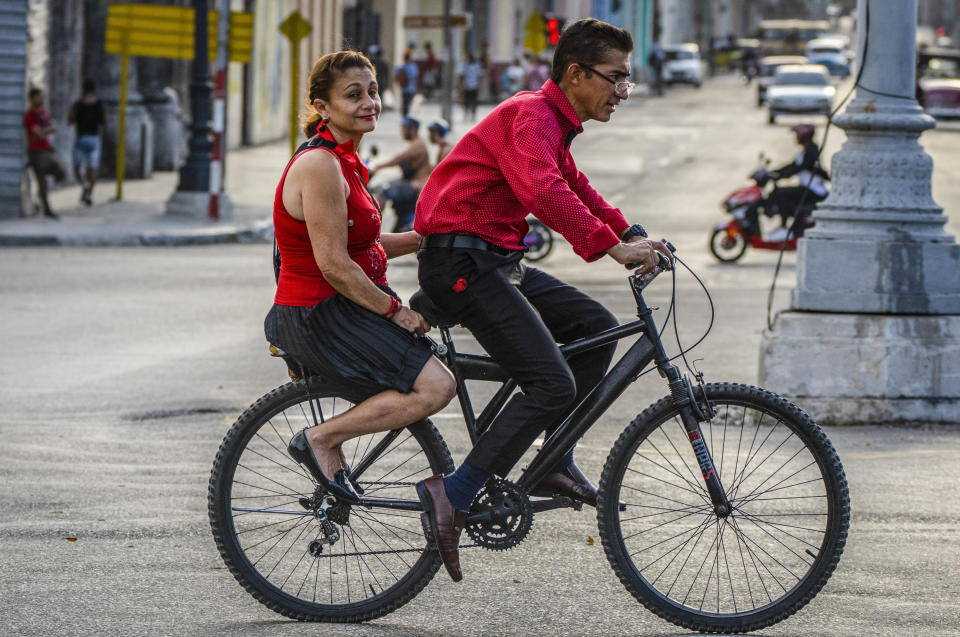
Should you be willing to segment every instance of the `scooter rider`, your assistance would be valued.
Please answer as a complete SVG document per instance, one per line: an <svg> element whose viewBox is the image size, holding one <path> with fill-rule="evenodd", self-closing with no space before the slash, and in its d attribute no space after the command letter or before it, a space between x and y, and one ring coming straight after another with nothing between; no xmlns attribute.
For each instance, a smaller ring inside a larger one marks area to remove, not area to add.
<svg viewBox="0 0 960 637"><path fill-rule="evenodd" d="M798 186L778 188L772 196L773 200L766 210L766 216L781 215L783 230L778 231L786 237L785 230L788 226L788 220L796 214L802 202L803 208L795 222L794 232L799 236L803 226L802 219L807 216L816 204L824 200L829 192L825 182L829 180L829 174L818 165L820 150L813 140L815 129L813 125L804 123L794 126L791 130L795 133L797 145L802 146L802 150L793 161L771 172L770 176L776 180L796 176L799 182Z"/></svg>

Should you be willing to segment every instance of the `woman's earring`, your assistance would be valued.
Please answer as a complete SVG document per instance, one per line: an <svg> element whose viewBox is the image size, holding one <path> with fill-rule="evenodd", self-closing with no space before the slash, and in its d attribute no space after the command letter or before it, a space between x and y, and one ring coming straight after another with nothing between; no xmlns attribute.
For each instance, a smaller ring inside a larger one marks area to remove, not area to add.
<svg viewBox="0 0 960 637"><path fill-rule="evenodd" d="M318 128L318 132L322 132L326 131L326 126L329 121L329 117L322 117L321 120L320 126Z"/></svg>

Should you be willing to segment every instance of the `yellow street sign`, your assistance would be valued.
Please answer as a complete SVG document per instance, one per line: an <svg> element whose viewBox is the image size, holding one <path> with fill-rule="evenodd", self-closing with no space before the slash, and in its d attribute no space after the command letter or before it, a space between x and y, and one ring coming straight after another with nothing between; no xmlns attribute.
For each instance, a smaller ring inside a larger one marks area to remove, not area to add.
<svg viewBox="0 0 960 637"><path fill-rule="evenodd" d="M298 115L300 83L299 74L299 42L312 31L312 25L297 11L293 11L279 26L279 31L291 42L291 60L290 67L291 71L290 124L289 134L291 156L295 151L297 146L298 132Z"/></svg>
<svg viewBox="0 0 960 637"><path fill-rule="evenodd" d="M534 9L525 24L525 29L524 48L538 54L545 50L547 44L545 31L546 29L546 22L542 14L538 11Z"/></svg>
<svg viewBox="0 0 960 637"><path fill-rule="evenodd" d="M297 11L293 11L279 26L279 31L289 39L293 44L297 44L304 37L312 31L312 27L310 23L304 19L302 15Z"/></svg>
<svg viewBox="0 0 960 637"><path fill-rule="evenodd" d="M114 54L181 59L194 59L194 10L189 8L135 4L115 4L108 7L107 26L105 40L105 52ZM253 25L253 13L231 12L229 47L229 60L236 62L249 63L252 47ZM215 57L218 25L218 11L208 11L208 50L211 58Z"/></svg>
<svg viewBox="0 0 960 637"><path fill-rule="evenodd" d="M128 78L128 62L130 56L156 57L193 60L194 54L194 9L167 6L135 4L113 4L108 7L105 42L105 52L122 56L116 168L116 199L121 200L125 169L125 124ZM231 12L229 31L229 61L249 63L252 46L253 17L251 13ZM209 11L208 16L208 57L215 58L217 49L218 11Z"/></svg>

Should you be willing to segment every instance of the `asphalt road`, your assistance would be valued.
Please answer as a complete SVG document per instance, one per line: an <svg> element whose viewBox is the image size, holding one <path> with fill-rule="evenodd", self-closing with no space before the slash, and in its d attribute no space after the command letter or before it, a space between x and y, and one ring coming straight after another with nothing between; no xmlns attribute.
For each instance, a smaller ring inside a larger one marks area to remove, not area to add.
<svg viewBox="0 0 960 637"><path fill-rule="evenodd" d="M0 252L0 357L0 476L0 633L22 635L215 635L685 635L646 611L623 589L605 560L591 513L543 513L524 544L506 553L464 552L464 582L453 585L442 572L413 602L381 620L358 626L307 625L290 622L259 605L236 584L217 554L207 522L206 487L215 450L239 411L286 378L282 364L267 357L261 324L273 292L268 245L180 248L78 249L6 249ZM678 88L665 98L625 105L607 125L591 125L574 144L575 156L596 187L657 236L667 236L705 281L718 308L715 329L695 354L708 379L756 382L758 346L775 254L749 254L739 266L719 266L705 251L708 229L723 217L717 202L745 179L762 149L778 161L793 156L789 119L768 127L764 112L753 108L753 93L724 77L699 90ZM853 515L846 552L835 575L816 599L796 616L762 633L772 635L955 635L960 622L956 565L960 564L958 474L960 431L955 428L858 427L828 429L848 473ZM667 391L654 373L643 378L602 418L579 447L578 462L595 479L618 432L644 407ZM562 244L542 266L603 300L624 321L633 311L621 267L605 262L585 266ZM957 130L936 130L921 139L935 161L934 198L952 215L951 230L960 230L960 184L955 179ZM694 280L678 278L680 339L689 345L707 326L706 302ZM436 420L457 461L468 449L454 410L448 409ZM406 297L416 288L414 261L408 257L391 267L390 281ZM662 280L650 288L649 298L666 310L670 284ZM787 255L780 285L792 285L794 255ZM840 146L842 132L834 131L827 152ZM776 307L786 306L786 292L777 295Z"/></svg>

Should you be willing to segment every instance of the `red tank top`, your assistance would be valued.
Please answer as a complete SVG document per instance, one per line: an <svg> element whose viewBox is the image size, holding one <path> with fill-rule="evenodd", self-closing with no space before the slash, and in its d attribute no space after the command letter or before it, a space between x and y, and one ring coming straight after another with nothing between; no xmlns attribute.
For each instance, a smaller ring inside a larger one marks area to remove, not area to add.
<svg viewBox="0 0 960 637"><path fill-rule="evenodd" d="M374 283L386 285L387 256L380 242L381 216L378 206L366 188L368 172L356 152L352 141L336 144L328 130L306 142L291 160L284 171L276 190L273 217L276 239L282 263L274 302L281 305L309 307L338 293L323 275L316 262L305 222L294 218L285 210L282 198L283 185L289 168L303 154L320 147L338 157L343 175L349 186L350 193L347 203L348 230L347 249L350 258L357 263Z"/></svg>

